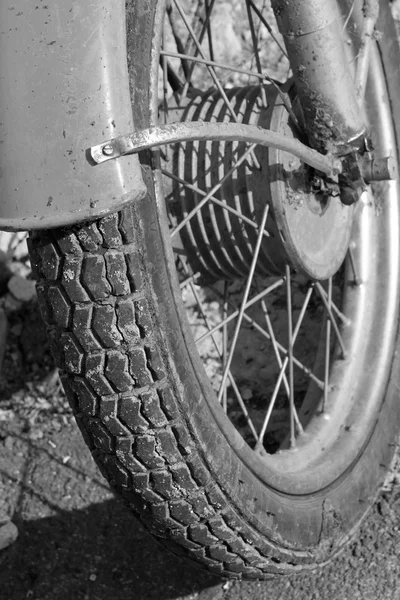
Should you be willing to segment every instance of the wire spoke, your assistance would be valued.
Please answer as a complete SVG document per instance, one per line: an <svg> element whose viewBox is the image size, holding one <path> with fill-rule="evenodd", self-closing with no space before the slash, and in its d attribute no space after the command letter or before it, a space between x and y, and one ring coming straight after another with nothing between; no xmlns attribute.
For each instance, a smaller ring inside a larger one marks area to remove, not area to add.
<svg viewBox="0 0 400 600"><path fill-rule="evenodd" d="M346 31L352 14L354 9L355 3L354 1L353 1L348 14L345 21L344 21L342 29L342 34Z"/></svg>
<svg viewBox="0 0 400 600"><path fill-rule="evenodd" d="M233 119L237 123L239 123L239 119L235 112L233 107L228 98L221 83L218 78L213 67L209 66L208 65L208 69L211 76ZM196 46L201 57L205 60L205 56L200 43L195 34L181 5L179 0L174 0L174 2ZM259 162L255 155L252 149L251 156L253 161L256 168L260 168Z"/></svg>
<svg viewBox="0 0 400 600"><path fill-rule="evenodd" d="M269 312L264 298L261 299L261 304L265 321L272 345L275 357L279 367L282 368L282 360L277 344L276 339L269 314ZM289 390L289 385L285 374L283 380L288 398L290 393Z"/></svg>
<svg viewBox="0 0 400 600"><path fill-rule="evenodd" d="M317 377L310 369L294 356L293 357L293 363L300 369L322 390L324 389L324 382ZM245 312L244 317L245 320L264 337L268 340L271 340L269 333ZM286 348L277 341L277 346L282 355L286 357L288 352ZM222 297L221 293L215 286L209 285L210 288L217 296ZM237 305L230 300L229 301L230 306L236 311L238 311ZM197 343L209 334L205 334L196 340ZM284 277L277 282L280 286L285 281ZM297 327L294 333L294 338L296 336ZM254 299L250 302L254 304Z"/></svg>
<svg viewBox="0 0 400 600"><path fill-rule="evenodd" d="M186 217L170 232L171 238L179 232L194 215L198 213L201 209L216 192L220 189L223 184L235 171L246 159L247 157L254 148L256 144L252 144L241 156L231 168L224 176L205 196L199 203L196 207L191 210Z"/></svg>
<svg viewBox="0 0 400 600"><path fill-rule="evenodd" d="M195 56L175 52L167 50L161 50L160 54L173 58L177 58L201 64L212 67L226 70L235 72L252 77L254 77L262 81L269 81L268 75L257 72L252 70L244 69L240 67L227 64L204 58L200 58Z"/></svg>
<svg viewBox="0 0 400 600"><path fill-rule="evenodd" d="M345 326L349 326L351 322L349 318L341 312L334 302L332 300L331 304L331 308L336 314L340 319ZM319 291L327 300L327 294L323 287L321 286Z"/></svg>
<svg viewBox="0 0 400 600"><path fill-rule="evenodd" d="M264 298L261 299L261 304L265 320L270 338L278 365L281 369L283 364L276 340L270 317L269 316L269 312L265 302ZM290 398L290 390L286 375L283 371L283 382L286 392L287 397ZM299 432L303 432L303 428L297 414L296 409L294 412L296 424ZM312 292L312 288L310 288L307 294L305 302L303 306L304 312L309 301ZM299 319L300 323L303 317L304 316L300 315Z"/></svg>
<svg viewBox="0 0 400 600"><path fill-rule="evenodd" d="M191 275L186 278L181 282L180 283L180 289L182 290L190 284L193 283L195 283L195 279L198 277L199 273L194 273L196 274Z"/></svg>
<svg viewBox="0 0 400 600"><path fill-rule="evenodd" d="M309 378L315 382L318 387L322 390L324 389L324 382L317 377L311 370L298 359L293 355L293 363L306 374ZM255 321L245 313L244 318L256 329L263 335L268 339L270 339L268 332L258 325L259 324ZM278 342L277 343L278 347L283 356L287 357L288 350Z"/></svg>
<svg viewBox="0 0 400 600"><path fill-rule="evenodd" d="M235 328L230 350L223 374L220 391L218 397L219 402L223 392L223 388L225 384L228 372L235 350L239 332L242 324L245 308L248 298L257 262L263 236L263 231L265 227L269 210L269 205L266 203L260 225L260 228L249 273L243 298Z"/></svg>
<svg viewBox="0 0 400 600"><path fill-rule="evenodd" d="M328 394L329 390L328 386L330 367L330 352L331 330L331 322L329 312L326 317L326 331L325 354L325 366L324 381L325 385L324 389L322 411L324 411L327 404L328 398ZM331 308L332 296L332 278L330 278L328 282L328 293L327 304L329 308Z"/></svg>
<svg viewBox="0 0 400 600"><path fill-rule="evenodd" d="M215 0L212 0L212 7L211 5L210 7L209 0L205 0L205 7L206 17L205 24L204 24L207 29L208 42L209 48L210 57L213 62L214 58L214 53L212 35L211 26L211 22L210 18L211 16L212 10ZM200 35L199 39L201 44L202 38L202 36Z"/></svg>
<svg viewBox="0 0 400 600"><path fill-rule="evenodd" d="M206 59L206 58L202 49L201 44L189 22L185 12L182 7L179 0L173 0L187 29L202 59ZM210 74L222 97L233 119L238 123L238 118L229 100L226 95L221 83L218 78L213 67L209 65L207 65Z"/></svg>
<svg viewBox="0 0 400 600"><path fill-rule="evenodd" d="M268 425L283 378L284 378L286 369L289 362L291 359L293 365L301 366L291 351L288 349L284 360L282 363L280 372L273 391L266 415L259 436L259 441L256 448L258 450L262 449L264 438ZM314 286L312 284L306 294L294 331L290 321L290 328L292 332L290 336L290 339L292 350L295 343L309 303ZM291 424L294 420L298 428L299 433L303 432L303 428L297 414L296 408L292 402L290 391L289 397L292 411ZM321 384L322 382L313 376L313 378L310 370L303 366L305 373L308 369L310 376L315 382ZM290 383L290 390L294 389L292 380ZM277 343L278 348L282 350L282 347ZM292 439L292 425L291 427L291 441ZM289 299L289 290L287 293ZM291 307L291 299L290 301L290 309ZM290 285L287 287L290 289Z"/></svg>
<svg viewBox="0 0 400 600"><path fill-rule="evenodd" d="M259 439L253 422L249 414L238 387L234 378L230 370L229 369L228 376L237 400L245 418L247 424L256 442ZM186 285L190 285L191 290L195 299L201 315L208 330L211 332L211 327L200 298L193 282L193 276L188 275L189 270L185 262L182 262L183 269L188 276L185 281ZM212 341L218 355L218 356L224 366L226 364L227 350L227 329L223 334L223 348L221 354L215 334L211 334ZM224 311L228 311L228 281L225 281L224 288ZM223 400L223 407L226 413L227 407L227 390L225 385L225 392Z"/></svg>
<svg viewBox="0 0 400 600"><path fill-rule="evenodd" d="M226 321L223 326L222 335L223 342L222 363L224 369L227 362L228 354L228 327ZM225 279L224 286L224 290L223 313L223 319L226 320L228 313L228 302L229 286L229 282ZM223 401L223 406L226 413L227 411L227 390L225 386Z"/></svg>
<svg viewBox="0 0 400 600"><path fill-rule="evenodd" d="M323 289L320 283L316 282L315 284L317 289L319 292L325 306L325 308L328 314L333 327L339 344L341 348L342 360L346 358L347 354L343 340L341 335L336 321L333 315L332 309L325 294L320 290L324 290Z"/></svg>
<svg viewBox="0 0 400 600"><path fill-rule="evenodd" d="M232 374L230 370L228 372L228 377L229 379L239 404L252 434L256 441L258 440L258 436L254 425L248 412L244 402L237 385ZM210 330L211 326L208 319L203 307L202 303L195 288L193 284L191 284L191 288L201 314L207 328ZM212 339L213 343L218 355L219 359L224 363L224 356L221 352L218 346L217 340L215 339L215 335L212 335ZM226 385L225 388L226 391Z"/></svg>
<svg viewBox="0 0 400 600"><path fill-rule="evenodd" d="M284 279L282 278L274 283L258 294L253 298L246 303L245 310L246 310L257 302L262 298L273 291L279 287L284 283ZM228 323L239 315L239 309L237 309L222 321L213 327L211 332L204 334L195 340L197 344L201 342L212 333L221 329L224 325ZM209 287L219 295L221 294L211 286Z"/></svg>
<svg viewBox="0 0 400 600"><path fill-rule="evenodd" d="M276 359L279 367L282 368L282 361L276 341L276 339L271 322L266 304L264 299L262 299L261 304L263 311L268 331L270 335L273 348ZM288 398L290 398L290 391L289 384L287 380L286 374L284 372L283 377L283 382L286 392ZM298 417L296 409L294 411L294 415L298 431L301 433L303 432L303 428L301 423ZM306 302L308 305L309 298L310 297L306 298ZM313 289L309 289L310 295L311 295Z"/></svg>
<svg viewBox="0 0 400 600"><path fill-rule="evenodd" d="M293 359L293 347L294 343L293 336L292 313L291 279L290 267L286 264L286 279L287 301L287 308L288 318L287 322L288 326L288 352L289 374L289 380L290 396L289 400L290 418L290 446L294 448L295 444L294 417L294 382Z"/></svg>
<svg viewBox="0 0 400 600"><path fill-rule="evenodd" d="M289 99L276 82L276 81L267 75L264 77L276 88L281 99L297 130L298 134L303 134L297 118L291 106ZM253 23L250 7L252 8L259 18L262 23L267 29L271 36L282 52L287 59L287 55L285 50L279 42L270 26L262 14L252 0L246 0L246 4L248 9L249 23ZM262 73L261 64L259 59L258 44L256 47L253 39L253 44L256 49L256 53L257 67L259 72ZM253 28L252 30L252 36L253 34Z"/></svg>
<svg viewBox="0 0 400 600"><path fill-rule="evenodd" d="M261 12L252 0L248 0L251 7L257 15L263 25L264 25L271 36L280 49L283 55L287 58L287 54L285 49L279 41L276 36L271 27Z"/></svg>
<svg viewBox="0 0 400 600"><path fill-rule="evenodd" d="M262 69L258 45L258 40L255 29L254 25L253 16L251 10L251 6L249 0L246 0L246 6L248 19L249 23L253 46L257 69L258 73L262 74ZM267 108L267 101L264 87L261 86L261 91L263 106Z"/></svg>
<svg viewBox="0 0 400 600"><path fill-rule="evenodd" d="M182 42L181 37L179 33L179 28L175 18L175 14L171 4L167 9L167 13L172 33L175 43L177 49L179 53L183 56L185 55L185 49ZM190 66L185 58L182 58L181 63L181 70L186 80L189 70Z"/></svg>
<svg viewBox="0 0 400 600"><path fill-rule="evenodd" d="M287 364L287 359L285 359L281 369L273 391L264 421L259 436L258 441L255 447L255 451L262 452L264 448L263 444L265 435L275 404L278 394L285 372Z"/></svg>
<svg viewBox="0 0 400 600"><path fill-rule="evenodd" d="M204 38L206 31L209 31L209 36L211 35L211 31L210 20L214 6L216 0L211 0L211 4L209 5L207 0L206 13L206 18L199 35L199 39L200 45ZM190 65L188 75L182 91L182 97L185 97L193 74L194 69L196 65L194 61L198 55L199 52L197 46L194 49L194 55L190 56ZM214 56L211 53L210 56Z"/></svg>
<svg viewBox="0 0 400 600"><path fill-rule="evenodd" d="M212 202L220 206L225 210L231 213L248 225L255 229L258 229L258 225L253 221L228 204L225 200L220 200L214 196L210 196L209 199ZM170 172L164 169L161 169L162 174L179 183L183 186L203 196L208 194L203 190L192 184L191 184ZM269 233L265 229L264 236L269 237Z"/></svg>
<svg viewBox="0 0 400 600"><path fill-rule="evenodd" d="M204 18L204 0L198 0L195 3L191 2L196 6L191 22L191 27L195 35L200 42L203 41L206 30ZM185 45L185 51L189 54L196 52L196 46L193 37L189 34L186 40ZM188 23L189 21L189 17L187 17Z"/></svg>
<svg viewBox="0 0 400 600"><path fill-rule="evenodd" d="M167 99L168 87L167 88L168 80L168 60L166 56L161 57L162 62L163 84L163 106L164 124L168 123L169 112L169 108ZM169 156L170 150L168 145L166 145L164 150L165 154L166 160L169 160ZM162 33L163 44L165 44L165 22Z"/></svg>
<svg viewBox="0 0 400 600"><path fill-rule="evenodd" d="M161 54L173 58L177 58L188 61L192 61L212 67L223 69L235 72L257 78L263 83L270 83L275 87L284 105L298 131L301 133L301 129L296 116L294 113L287 95L281 89L279 84L267 74L232 66L227 64L208 60L204 58L200 58L185 54L177 53L170 51L161 50ZM184 97L184 90L183 90L179 97Z"/></svg>

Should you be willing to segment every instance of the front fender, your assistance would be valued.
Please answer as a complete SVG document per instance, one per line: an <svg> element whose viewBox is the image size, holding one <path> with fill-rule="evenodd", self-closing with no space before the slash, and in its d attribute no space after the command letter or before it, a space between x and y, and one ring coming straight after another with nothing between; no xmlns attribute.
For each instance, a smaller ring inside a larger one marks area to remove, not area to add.
<svg viewBox="0 0 400 600"><path fill-rule="evenodd" d="M132 131L133 127L126 52L125 0L50 0L0 0L0 229L13 230L41 229L62 226L104 215L144 195L145 189L137 156L124 157L97 167L90 165L85 150L102 140Z"/></svg>

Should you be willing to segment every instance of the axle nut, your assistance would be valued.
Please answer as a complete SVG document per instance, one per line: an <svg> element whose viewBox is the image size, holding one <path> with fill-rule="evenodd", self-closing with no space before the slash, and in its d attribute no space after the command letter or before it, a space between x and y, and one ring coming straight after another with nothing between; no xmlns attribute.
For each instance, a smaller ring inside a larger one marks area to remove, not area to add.
<svg viewBox="0 0 400 600"><path fill-rule="evenodd" d="M373 181L394 180L396 177L396 163L393 157L389 156L384 158L374 158L361 161L361 170L364 180L368 183Z"/></svg>

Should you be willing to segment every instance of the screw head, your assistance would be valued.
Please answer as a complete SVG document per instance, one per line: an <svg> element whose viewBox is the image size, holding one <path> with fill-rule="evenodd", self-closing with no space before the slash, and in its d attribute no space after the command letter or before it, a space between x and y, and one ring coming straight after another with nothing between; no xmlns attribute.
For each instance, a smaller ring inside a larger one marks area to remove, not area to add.
<svg viewBox="0 0 400 600"><path fill-rule="evenodd" d="M114 149L112 145L110 144L106 144L102 149L102 153L106 156L110 156L114 153Z"/></svg>

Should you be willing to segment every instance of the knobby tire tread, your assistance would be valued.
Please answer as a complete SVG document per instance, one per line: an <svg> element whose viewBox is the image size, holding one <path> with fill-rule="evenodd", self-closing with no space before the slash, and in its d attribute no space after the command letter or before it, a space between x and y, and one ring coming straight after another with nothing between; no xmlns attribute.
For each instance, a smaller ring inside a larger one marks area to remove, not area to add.
<svg viewBox="0 0 400 600"><path fill-rule="evenodd" d="M52 351L69 401L80 429L102 473L150 532L174 553L200 563L212 572L222 576L262 579L271 575L292 572L300 558L268 542L243 520L215 482L197 448L181 408L175 398L159 346L148 284L143 270L139 230L135 225L134 207L128 208L91 223L77 225L69 229L32 233L29 243L40 309L48 331ZM303 554L303 568L316 566Z"/></svg>

